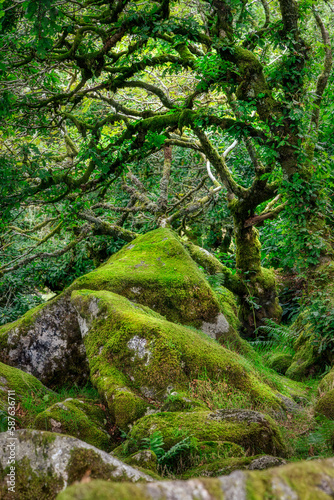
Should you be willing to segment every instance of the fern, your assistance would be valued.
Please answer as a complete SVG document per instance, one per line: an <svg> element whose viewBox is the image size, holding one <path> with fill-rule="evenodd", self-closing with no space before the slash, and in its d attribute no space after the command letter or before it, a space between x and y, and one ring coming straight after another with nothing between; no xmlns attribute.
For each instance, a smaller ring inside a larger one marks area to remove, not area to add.
<svg viewBox="0 0 334 500"><path fill-rule="evenodd" d="M165 453L160 457L159 462L161 464L167 464L174 460L177 457L184 451L192 449L196 447L196 441L193 439L195 438L187 437L181 441L177 443L173 446Z"/></svg>
<svg viewBox="0 0 334 500"><path fill-rule="evenodd" d="M143 438L142 441L142 449L148 449L152 451L157 457L159 462L160 458L166 453L162 447L164 444L163 438L161 432L157 431L153 433L147 438Z"/></svg>
<svg viewBox="0 0 334 500"><path fill-rule="evenodd" d="M296 338L300 332L292 329L284 325L279 325L272 320L268 318L265 320L266 324L261 326L257 328L256 333L259 334L263 333L269 340L265 340L260 338L254 341L250 342L254 347L262 348L267 349L277 346L281 345L285 345L292 346Z"/></svg>
<svg viewBox="0 0 334 500"><path fill-rule="evenodd" d="M156 431L147 438L142 438L142 444L141 449L147 449L153 452L157 457L159 465L165 465L170 464L183 452L192 449L196 448L197 444L197 440L192 437L186 437L174 445L169 450L165 452L163 448L164 442L163 437L160 431Z"/></svg>

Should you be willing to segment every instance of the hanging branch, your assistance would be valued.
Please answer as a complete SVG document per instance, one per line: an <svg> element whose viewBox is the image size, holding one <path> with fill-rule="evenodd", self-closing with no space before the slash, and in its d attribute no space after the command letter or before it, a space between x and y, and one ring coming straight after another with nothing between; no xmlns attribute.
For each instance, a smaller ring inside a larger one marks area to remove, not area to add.
<svg viewBox="0 0 334 500"><path fill-rule="evenodd" d="M170 177L171 170L172 154L172 147L169 145L164 145L164 160L162 177L160 183L160 196L157 202L157 207L160 212L165 213L167 209L168 197L168 189Z"/></svg>

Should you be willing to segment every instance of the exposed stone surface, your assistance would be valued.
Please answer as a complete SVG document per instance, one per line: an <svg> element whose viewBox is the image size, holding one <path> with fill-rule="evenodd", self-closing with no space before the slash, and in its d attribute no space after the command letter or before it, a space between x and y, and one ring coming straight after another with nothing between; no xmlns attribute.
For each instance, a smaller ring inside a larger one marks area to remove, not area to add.
<svg viewBox="0 0 334 500"><path fill-rule="evenodd" d="M278 457L274 457L269 455L264 455L253 460L248 467L249 470L262 470L286 464L286 461Z"/></svg>
<svg viewBox="0 0 334 500"><path fill-rule="evenodd" d="M62 385L72 382L82 383L88 379L89 372L85 350L81 335L76 311L64 294L49 302L30 311L17 321L0 328L0 361L20 369L31 374L47 385L56 383Z"/></svg>
<svg viewBox="0 0 334 500"><path fill-rule="evenodd" d="M9 455L8 445L15 441L15 452L17 464L16 477L17 484L21 484L21 478L30 471L25 479L29 482L21 487L26 489L26 498L37 499L34 495L34 482L42 482L52 478L57 485L58 491L62 489L75 480L81 480L88 469L96 471L95 477L113 481L152 481L151 477L128 465L116 458L84 442L72 437L46 432L31 430L19 430L14 433L10 440L7 432L0 433L0 472L6 475L7 460ZM22 498L17 490L17 498Z"/></svg>
<svg viewBox="0 0 334 500"><path fill-rule="evenodd" d="M104 500L128 500L132 499L141 500L262 500L266 499L275 500L332 500L334 493L334 458L331 459L288 464L283 466L262 471L236 471L229 475L217 478L193 479L186 481L163 481L146 484L118 484L101 481L93 481L89 483L73 485L57 496L57 500L90 500L94 498L100 498Z"/></svg>

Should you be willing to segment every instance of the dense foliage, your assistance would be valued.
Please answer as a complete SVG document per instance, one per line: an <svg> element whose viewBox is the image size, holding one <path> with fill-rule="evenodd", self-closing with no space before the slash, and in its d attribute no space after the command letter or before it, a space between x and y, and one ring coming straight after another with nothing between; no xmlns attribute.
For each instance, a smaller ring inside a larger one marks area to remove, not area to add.
<svg viewBox="0 0 334 500"><path fill-rule="evenodd" d="M39 301L44 287L56 292L104 260L137 234L167 224L184 237L214 252L240 280L231 290L240 297L242 323L248 336L268 317L279 321L281 313L277 300L275 277L264 272L261 265L300 273L318 264L324 255L331 255L333 192L332 158L333 154L331 84L333 79L331 46L333 10L327 2L283 0L250 2L238 0L142 1L84 1L28 0L21 2L6 0L1 4L1 113L3 124L1 140L1 190L2 322L6 322ZM263 246L261 255L258 228ZM23 280L26 287L18 291Z"/></svg>

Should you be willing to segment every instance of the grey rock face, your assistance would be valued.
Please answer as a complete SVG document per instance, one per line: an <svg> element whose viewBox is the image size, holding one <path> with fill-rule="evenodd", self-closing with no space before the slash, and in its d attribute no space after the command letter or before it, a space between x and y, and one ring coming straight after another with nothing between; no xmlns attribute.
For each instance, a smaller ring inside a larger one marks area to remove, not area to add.
<svg viewBox="0 0 334 500"><path fill-rule="evenodd" d="M81 383L87 380L89 372L84 345L82 339L75 309L67 297L61 297L47 304L36 313L36 317L31 323L19 322L8 332L7 346L0 352L0 361L20 369L33 375L44 384L48 385L55 382L59 385L71 382Z"/></svg>
<svg viewBox="0 0 334 500"><path fill-rule="evenodd" d="M230 326L227 320L223 314L219 313L213 322L203 322L202 327L202 331L208 335L210 337L216 340L218 340L222 337L227 333L229 332Z"/></svg>
<svg viewBox="0 0 334 500"><path fill-rule="evenodd" d="M19 430L14 432L14 435L10 439L7 432L0 433L0 464L3 469L6 468L9 452L7 447L10 441L15 443L15 448L16 460L19 465L23 459L27 459L30 467L39 477L47 476L51 475L62 479L63 488L68 485L69 475L69 465L74 451L81 450L90 450L94 452L95 460L99 458L102 465L109 467L109 477L104 477L104 479L117 481L119 479L133 482L140 481L152 481L151 477L143 473L124 463L115 457L73 437L40 431L28 430ZM20 474L20 470L17 466L17 474ZM90 463L92 468L95 463Z"/></svg>
<svg viewBox="0 0 334 500"><path fill-rule="evenodd" d="M275 467L286 464L286 461L280 458L271 456L269 455L265 455L258 458L254 459L248 467L249 470L262 470L267 469L271 467Z"/></svg>

